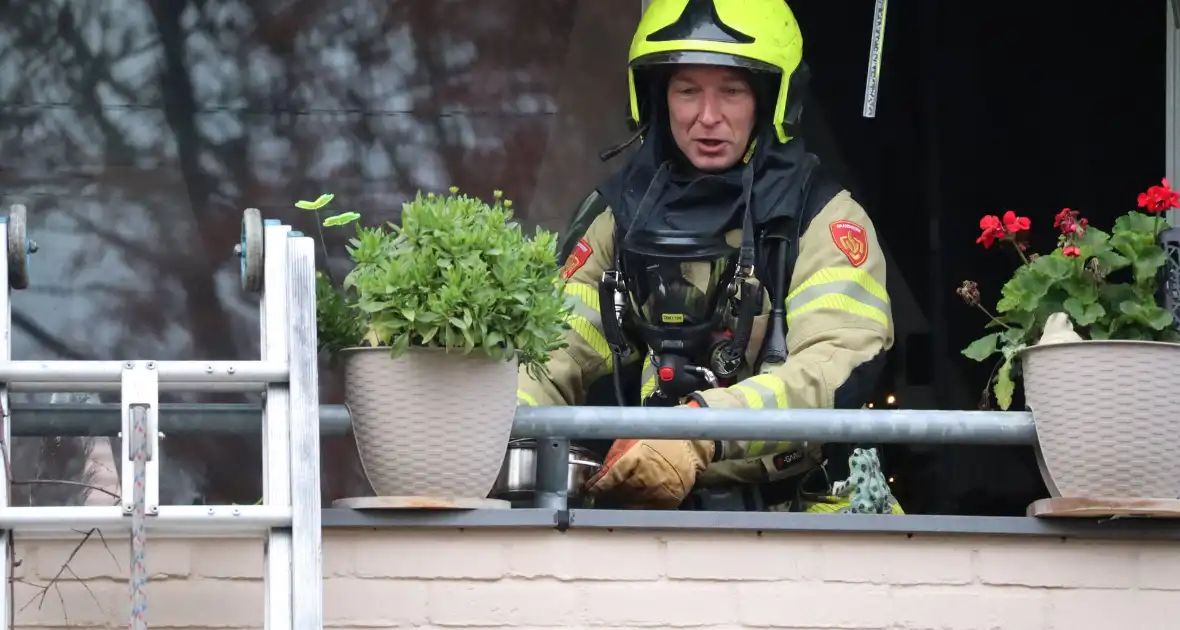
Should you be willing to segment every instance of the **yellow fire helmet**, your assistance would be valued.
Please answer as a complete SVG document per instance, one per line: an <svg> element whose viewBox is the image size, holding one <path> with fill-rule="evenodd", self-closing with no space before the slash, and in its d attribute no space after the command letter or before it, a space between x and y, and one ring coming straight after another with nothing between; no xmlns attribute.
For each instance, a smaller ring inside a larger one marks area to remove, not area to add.
<svg viewBox="0 0 1180 630"><path fill-rule="evenodd" d="M652 0L641 20L630 47L628 75L631 120L640 126L641 100L649 97L636 72L645 66L667 64L692 64L721 65L744 68L758 72L770 72L780 76L773 121L779 142L785 143L790 139L785 125L790 78L802 61L802 35L795 16L784 0Z"/></svg>

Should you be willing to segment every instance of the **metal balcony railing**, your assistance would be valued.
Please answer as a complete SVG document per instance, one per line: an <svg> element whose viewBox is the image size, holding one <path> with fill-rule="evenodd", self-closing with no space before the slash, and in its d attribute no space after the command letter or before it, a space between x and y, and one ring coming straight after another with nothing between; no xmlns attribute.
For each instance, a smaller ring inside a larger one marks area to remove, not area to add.
<svg viewBox="0 0 1180 630"><path fill-rule="evenodd" d="M922 444L1028 445L1035 443L1035 431L1030 412L908 410L786 410L638 408L558 407L521 407L517 412L512 437L533 438L560 436L570 439L611 439L622 436L634 438L666 439L801 440ZM115 403L12 403L12 431L14 437L115 436L120 429L120 406ZM261 406L245 404L210 404L162 403L159 412L159 429L175 435L198 434L250 434L258 432ZM351 417L345 405L320 405L321 435L343 435L350 431Z"/></svg>
<svg viewBox="0 0 1180 630"><path fill-rule="evenodd" d="M517 411L512 437L536 439L549 448L537 448L536 507L566 509L569 441L619 438L741 440L782 440L851 443L916 444L1033 445L1037 437L1030 412L907 410L785 410L576 407L521 407ZM17 437L54 436L115 436L121 428L119 404L12 404L12 434ZM159 429L166 435L205 434L256 434L262 407L244 404L161 404L158 417ZM321 405L320 410L321 435L341 435L350 432L351 416L344 405Z"/></svg>

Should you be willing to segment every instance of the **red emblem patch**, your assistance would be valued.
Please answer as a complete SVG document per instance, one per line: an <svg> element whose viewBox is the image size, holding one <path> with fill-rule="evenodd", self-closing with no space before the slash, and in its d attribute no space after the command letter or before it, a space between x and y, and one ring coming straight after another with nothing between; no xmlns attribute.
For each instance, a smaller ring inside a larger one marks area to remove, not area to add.
<svg viewBox="0 0 1180 630"><path fill-rule="evenodd" d="M852 266L858 267L867 260L869 249L866 229L854 222L841 220L832 222L830 226L830 232L835 245L846 255Z"/></svg>
<svg viewBox="0 0 1180 630"><path fill-rule="evenodd" d="M579 269L585 264L593 253L593 249L584 238L579 240L560 271L561 277L568 280Z"/></svg>

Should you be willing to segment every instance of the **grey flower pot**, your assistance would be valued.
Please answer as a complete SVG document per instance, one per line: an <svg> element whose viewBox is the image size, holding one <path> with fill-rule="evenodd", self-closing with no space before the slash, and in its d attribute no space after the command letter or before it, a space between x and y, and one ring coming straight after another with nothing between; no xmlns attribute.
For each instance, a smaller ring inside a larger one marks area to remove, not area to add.
<svg viewBox="0 0 1180 630"><path fill-rule="evenodd" d="M517 362L498 361L476 351L469 355L437 349L413 348L397 359L391 359L387 348L354 348L342 352L345 376L345 401L351 413L360 460L376 495L486 499L496 480L507 448L516 408Z"/></svg>
<svg viewBox="0 0 1180 630"><path fill-rule="evenodd" d="M1037 433L1039 463L1044 480L1053 497L1174 499L1180 496L1180 372L1180 344L1131 341L1083 341L1034 346L1021 352L1026 402L1031 409Z"/></svg>

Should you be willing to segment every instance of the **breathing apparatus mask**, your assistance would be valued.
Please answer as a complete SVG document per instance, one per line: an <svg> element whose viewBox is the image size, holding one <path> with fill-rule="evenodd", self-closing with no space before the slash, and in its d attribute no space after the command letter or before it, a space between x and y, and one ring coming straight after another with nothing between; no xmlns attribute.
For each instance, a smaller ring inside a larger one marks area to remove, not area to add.
<svg viewBox="0 0 1180 630"><path fill-rule="evenodd" d="M694 391L731 385L744 367L754 318L760 313L764 298L761 284L754 278L755 254L753 221L747 200L742 200L737 218L741 221L741 244L735 247L725 236L733 221L716 216L714 225L704 229L677 229L673 221L662 222L670 227L647 228L645 224L652 207L645 203L621 238L617 239L615 267L605 273L599 288L605 335L616 359L625 359L632 351L628 337L647 349L657 373L657 387L643 403L648 406L675 406ZM667 177L666 164L652 183L661 187ZM748 183L753 173L747 169L742 178ZM615 386L622 404L621 383Z"/></svg>

